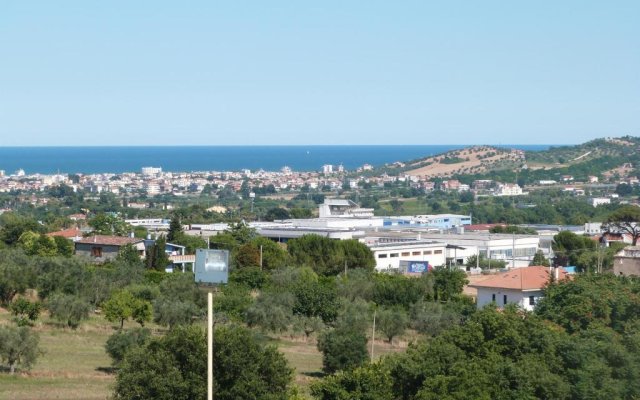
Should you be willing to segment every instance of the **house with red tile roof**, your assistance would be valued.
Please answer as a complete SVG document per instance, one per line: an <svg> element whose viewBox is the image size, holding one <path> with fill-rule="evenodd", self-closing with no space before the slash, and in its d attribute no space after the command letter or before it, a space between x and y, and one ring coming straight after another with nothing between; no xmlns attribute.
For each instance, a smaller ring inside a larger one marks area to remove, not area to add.
<svg viewBox="0 0 640 400"><path fill-rule="evenodd" d="M83 231L77 228L71 228L67 229L53 232L47 233L47 236L52 237L56 236L60 236L73 241L75 242L81 240L83 237Z"/></svg>
<svg viewBox="0 0 640 400"><path fill-rule="evenodd" d="M75 254L79 256L84 256L91 259L95 262L99 263L115 259L122 247L129 244L133 246L138 252L141 258L146 256L144 239L139 238L101 235L93 235L82 239L75 242Z"/></svg>
<svg viewBox="0 0 640 400"><path fill-rule="evenodd" d="M481 308L490 303L495 303L500 309L508 304L515 304L519 307L528 311L532 311L537 303L543 296L543 290L550 281L552 276L557 280L568 279L569 275L563 268L553 268L541 266L529 266L531 267L515 268L482 281L474 283L468 286L477 289L477 307Z"/></svg>

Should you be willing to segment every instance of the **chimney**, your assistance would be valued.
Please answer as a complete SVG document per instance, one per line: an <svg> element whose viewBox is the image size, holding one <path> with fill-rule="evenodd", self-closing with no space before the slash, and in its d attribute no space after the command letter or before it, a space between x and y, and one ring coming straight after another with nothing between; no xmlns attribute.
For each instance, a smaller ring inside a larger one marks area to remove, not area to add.
<svg viewBox="0 0 640 400"><path fill-rule="evenodd" d="M560 276L559 272L560 268L558 267L556 267L554 271L554 278L556 282L559 280L559 274Z"/></svg>
<svg viewBox="0 0 640 400"><path fill-rule="evenodd" d="M94 234L93 241L95 244L97 241L97 239L95 235Z"/></svg>
<svg viewBox="0 0 640 400"><path fill-rule="evenodd" d="M132 230L129 235L130 238L134 238L135 236L134 232Z"/></svg>

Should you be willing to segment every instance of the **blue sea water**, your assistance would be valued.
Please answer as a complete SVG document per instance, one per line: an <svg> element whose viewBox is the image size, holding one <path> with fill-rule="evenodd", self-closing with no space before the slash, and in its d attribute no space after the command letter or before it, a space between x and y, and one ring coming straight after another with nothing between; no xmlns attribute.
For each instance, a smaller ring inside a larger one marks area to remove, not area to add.
<svg viewBox="0 0 640 400"><path fill-rule="evenodd" d="M407 161L466 147L462 145L374 145L322 146L204 146L152 147L0 147L0 169L10 174L19 169L23 169L27 174L76 173L106 173L139 172L142 167L149 166L160 167L165 171L179 172L200 171L238 171L244 169L274 171L280 170L284 166L288 166L295 171L313 171L320 170L324 164L343 165L349 171L366 163L377 166L396 161ZM503 145L501 146L533 151L549 149L550 145Z"/></svg>

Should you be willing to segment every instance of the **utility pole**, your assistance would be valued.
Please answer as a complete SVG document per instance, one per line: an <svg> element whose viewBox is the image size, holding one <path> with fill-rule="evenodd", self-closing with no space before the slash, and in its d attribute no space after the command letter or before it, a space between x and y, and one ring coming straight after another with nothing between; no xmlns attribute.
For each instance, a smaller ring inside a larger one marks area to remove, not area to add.
<svg viewBox="0 0 640 400"><path fill-rule="evenodd" d="M512 236L512 268L515 268L515 233L513 233Z"/></svg>
<svg viewBox="0 0 640 400"><path fill-rule="evenodd" d="M207 332L208 354L207 380L208 386L207 396L207 400L213 400L213 293L209 289L208 296L208 321Z"/></svg>
<svg viewBox="0 0 640 400"><path fill-rule="evenodd" d="M263 245L260 245L260 268L262 271L263 267Z"/></svg>
<svg viewBox="0 0 640 400"><path fill-rule="evenodd" d="M374 308L373 322L372 333L371 355L371 362L375 361L374 360L374 353L375 335L376 315L377 308Z"/></svg>
<svg viewBox="0 0 640 400"><path fill-rule="evenodd" d="M346 278L347 275L347 260L345 260L344 265L344 274Z"/></svg>

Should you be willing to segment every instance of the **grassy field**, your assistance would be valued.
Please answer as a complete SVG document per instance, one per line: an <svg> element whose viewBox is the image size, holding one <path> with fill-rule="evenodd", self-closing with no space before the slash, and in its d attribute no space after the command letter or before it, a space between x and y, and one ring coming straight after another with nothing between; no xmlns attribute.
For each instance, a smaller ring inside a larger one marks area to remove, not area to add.
<svg viewBox="0 0 640 400"><path fill-rule="evenodd" d="M0 373L0 399L26 400L35 399L105 399L109 396L114 377L109 371L111 361L104 349L104 344L113 330L110 324L99 317L94 317L76 331L60 328L46 318L34 328L40 336L40 346L43 352L32 370L27 373L18 373L14 376ZM0 314L0 323L9 323L7 314L4 312Z"/></svg>
<svg viewBox="0 0 640 400"><path fill-rule="evenodd" d="M64 328L45 316L34 328L40 336L40 345L43 353L31 371L18 373L13 376L4 373L0 374L0 400L67 399L108 399L111 393L115 377L111 367L111 361L104 349L104 345L109 336L115 331L115 327L101 316L95 315L76 330ZM304 342L301 338L279 337L265 337L265 341L276 345L296 371L295 382L303 394L308 394L308 386L314 380L322 376L322 357L316 348L315 341ZM381 341L376 341L374 352L377 358L391 352L403 351L406 347L406 343L401 342L393 347ZM0 308L0 324L11 324L9 313ZM132 327L138 325L130 322L124 326ZM156 331L162 329L153 325L149 327Z"/></svg>

